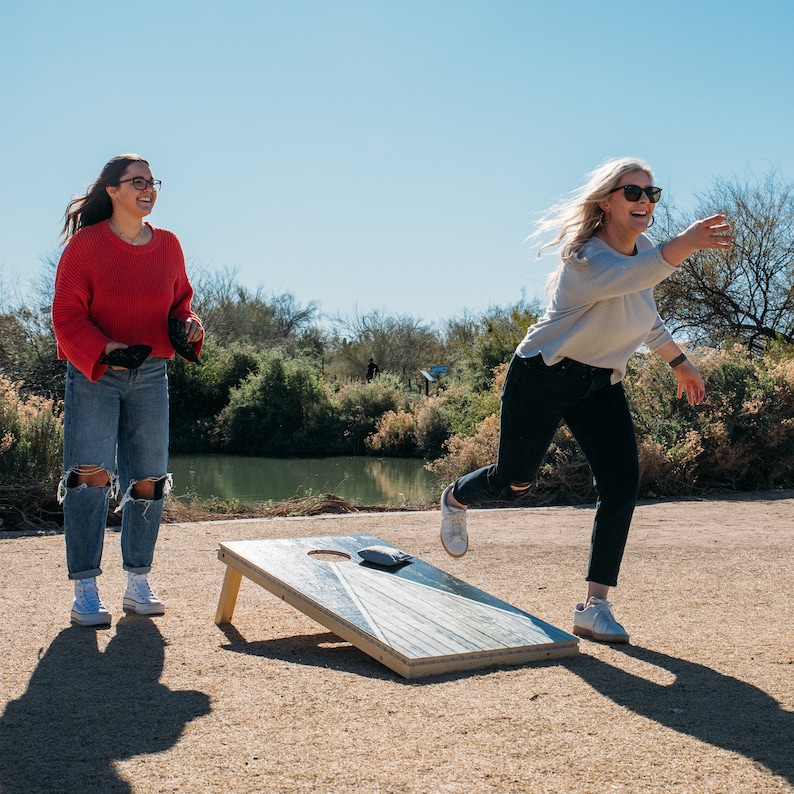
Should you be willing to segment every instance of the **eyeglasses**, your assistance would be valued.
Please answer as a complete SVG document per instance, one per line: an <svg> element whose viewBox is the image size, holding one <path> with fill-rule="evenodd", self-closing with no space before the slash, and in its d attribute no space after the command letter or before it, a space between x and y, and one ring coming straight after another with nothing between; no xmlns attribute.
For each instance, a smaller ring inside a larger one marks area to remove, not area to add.
<svg viewBox="0 0 794 794"><path fill-rule="evenodd" d="M631 202L636 202L640 200L643 192L645 193L650 203L657 203L661 196L662 188L650 186L643 188L636 185L631 184L617 187L608 192L611 194L623 188L625 199Z"/></svg>
<svg viewBox="0 0 794 794"><path fill-rule="evenodd" d="M150 187L155 191L160 191L162 184L161 180L151 180L141 177L134 177L131 178L120 180L119 185L128 182L132 182L134 188L138 190L144 190Z"/></svg>

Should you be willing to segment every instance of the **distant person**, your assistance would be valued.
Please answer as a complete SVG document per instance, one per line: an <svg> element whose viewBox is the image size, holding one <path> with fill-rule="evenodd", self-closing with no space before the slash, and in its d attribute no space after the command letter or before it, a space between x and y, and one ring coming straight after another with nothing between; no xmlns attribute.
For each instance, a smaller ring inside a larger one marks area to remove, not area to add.
<svg viewBox="0 0 794 794"><path fill-rule="evenodd" d="M63 237L67 244L57 267L52 315L59 357L67 360L64 421L64 475L57 494L64 510L64 529L68 576L75 583L71 622L83 626L109 625L112 619L97 590L110 495L120 496L122 565L129 575L122 605L125 611L148 615L164 614L164 604L153 592L148 581L165 500L171 486L168 464L169 415L166 361L174 356L174 344L187 344L194 356L201 349L204 333L200 320L191 310L193 291L187 276L182 248L175 234L144 222L156 203L161 182L154 179L147 160L131 153L111 159L86 194L71 201L66 210ZM175 318L180 341L170 342L168 318Z"/></svg>
<svg viewBox="0 0 794 794"><path fill-rule="evenodd" d="M442 492L441 540L447 553L458 558L467 552L466 505L518 498L529 490L560 422L565 422L590 463L598 496L586 579L588 586L585 599L574 608L573 633L605 642L628 642L628 634L614 617L607 594L616 584L639 486L639 466L635 433L622 382L629 357L643 344L671 366L677 381L678 398L686 393L689 404L700 404L706 391L701 376L666 329L657 312L652 288L678 271L678 266L697 249L728 249L732 243L723 214L699 220L667 242L655 246L645 235L662 190L654 186L651 167L641 160L623 158L608 161L593 171L586 183L569 200L551 208L535 233L554 232L555 238L541 248L562 244L559 266L547 282L548 307L545 314L529 329L510 362L501 397L500 438L496 463L463 476Z"/></svg>
<svg viewBox="0 0 794 794"><path fill-rule="evenodd" d="M374 361L372 357L370 357L368 363L366 374L366 378L367 382L371 382L374 377L378 375L380 371L378 365Z"/></svg>

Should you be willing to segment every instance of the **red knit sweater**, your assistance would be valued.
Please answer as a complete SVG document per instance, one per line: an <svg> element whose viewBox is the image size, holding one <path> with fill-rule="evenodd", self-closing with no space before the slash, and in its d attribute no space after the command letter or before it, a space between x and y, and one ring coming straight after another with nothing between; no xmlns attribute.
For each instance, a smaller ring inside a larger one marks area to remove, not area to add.
<svg viewBox="0 0 794 794"><path fill-rule="evenodd" d="M168 317L174 316L182 320L198 318L191 311L192 288L187 277L183 253L178 238L170 231L152 227L152 240L144 246L134 246L121 240L104 221L81 229L73 236L62 253L56 273L52 318L60 359L67 359L92 381L98 380L108 368L99 362L109 341L121 342L128 345L145 344L152 346L152 356L173 358L174 352L168 333Z"/></svg>

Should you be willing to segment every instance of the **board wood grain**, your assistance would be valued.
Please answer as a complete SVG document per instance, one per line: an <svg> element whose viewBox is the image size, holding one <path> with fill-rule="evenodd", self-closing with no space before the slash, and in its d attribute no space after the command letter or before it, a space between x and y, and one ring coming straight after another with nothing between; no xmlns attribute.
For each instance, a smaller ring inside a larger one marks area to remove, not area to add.
<svg viewBox="0 0 794 794"><path fill-rule="evenodd" d="M242 576L250 579L404 677L411 678L494 665L512 665L578 654L578 638L415 557L409 563L391 568L364 562L356 552L370 545L391 546L373 535L333 536L221 542L217 556L227 567L215 621L219 624L231 622Z"/></svg>

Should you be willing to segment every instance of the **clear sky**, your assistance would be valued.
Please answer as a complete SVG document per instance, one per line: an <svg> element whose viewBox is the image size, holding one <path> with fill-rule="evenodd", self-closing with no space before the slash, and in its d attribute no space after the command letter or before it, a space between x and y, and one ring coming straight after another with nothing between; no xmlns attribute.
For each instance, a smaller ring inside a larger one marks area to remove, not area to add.
<svg viewBox="0 0 794 794"><path fill-rule="evenodd" d="M292 292L302 304L315 300L327 315L381 310L430 322L538 296L553 259L538 260L524 241L545 207L579 185L585 173L608 156L635 155L649 160L667 199L686 209L714 179L775 171L794 180L794 3L790 0L637 2L576 0L160 0L155 3L123 3L106 0L0 0L0 203L0 287L24 286L56 250L64 209L115 154L132 151L147 157L164 186L150 221L178 233L191 268L236 269L242 285L269 293Z"/></svg>

